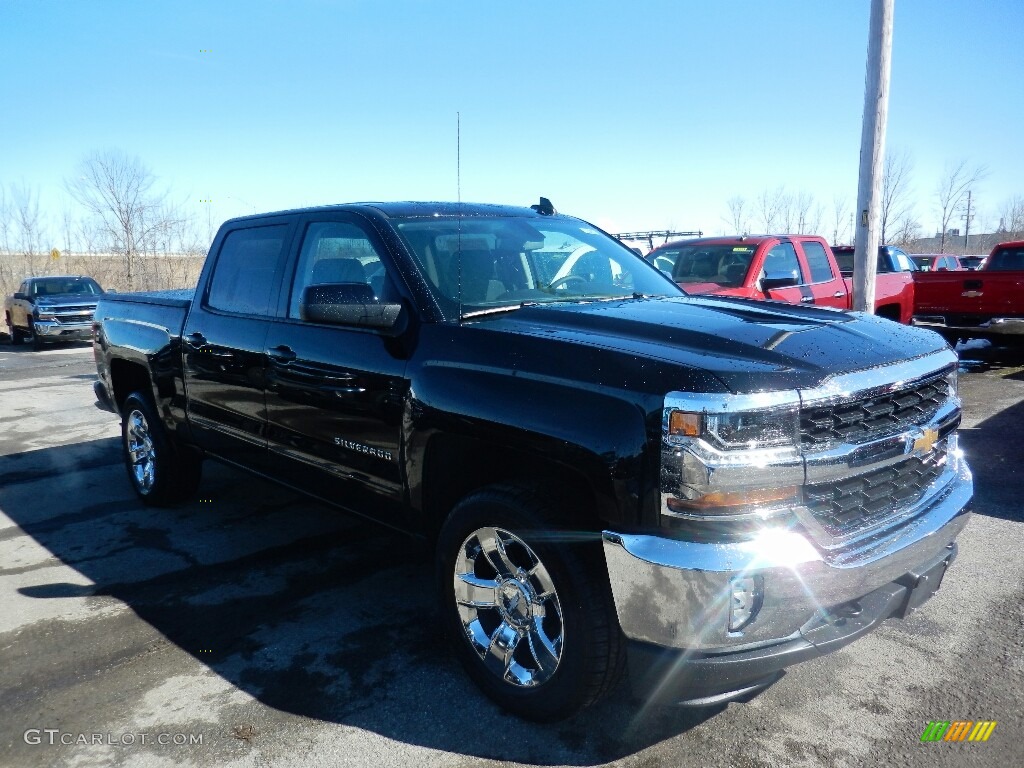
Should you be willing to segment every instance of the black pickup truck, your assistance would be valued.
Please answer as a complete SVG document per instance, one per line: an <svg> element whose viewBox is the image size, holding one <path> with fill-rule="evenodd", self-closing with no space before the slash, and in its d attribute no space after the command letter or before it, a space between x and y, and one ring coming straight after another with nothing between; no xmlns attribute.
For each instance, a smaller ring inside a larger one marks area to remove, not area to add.
<svg viewBox="0 0 1024 768"><path fill-rule="evenodd" d="M234 219L221 226L195 292L103 296L94 328L98 399L121 416L128 477L147 504L175 503L196 491L204 456L226 462L435 544L440 617L467 672L500 705L526 718L564 718L610 691L627 668L636 693L661 701L701 705L742 697L776 681L785 667L841 647L891 617L903 617L933 594L956 553L955 539L968 520L973 481L958 446L957 358L937 335L865 315L727 297L689 297L651 265L589 223L557 213L544 201L534 209L449 203L369 203L315 208Z"/></svg>

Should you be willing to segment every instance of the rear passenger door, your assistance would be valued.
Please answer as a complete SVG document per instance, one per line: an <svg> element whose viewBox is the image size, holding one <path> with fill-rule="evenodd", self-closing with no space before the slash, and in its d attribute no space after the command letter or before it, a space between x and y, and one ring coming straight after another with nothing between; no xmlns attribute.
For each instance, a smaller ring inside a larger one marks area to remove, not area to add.
<svg viewBox="0 0 1024 768"><path fill-rule="evenodd" d="M848 309L850 305L845 283L833 268L833 264L823 244L814 240L804 240L799 243L802 249L809 276L807 288L812 296L812 302L816 305L844 309Z"/></svg>
<svg viewBox="0 0 1024 768"><path fill-rule="evenodd" d="M301 221L301 240L289 287L281 302L281 316L271 322L265 345L268 362L267 380L268 438L275 471L284 481L357 512L369 512L379 519L396 525L404 505L401 437L403 405L408 388L405 376L407 352L404 344L379 330L313 322L303 319L302 298L304 289L314 284L365 283L379 300L401 303L403 295L387 249L371 224L356 213L309 214Z"/></svg>
<svg viewBox="0 0 1024 768"><path fill-rule="evenodd" d="M265 342L271 315L275 312L288 251L294 229L294 221L278 219L249 223L224 231L213 248L203 278L204 291L192 303L181 338L188 416L198 443L207 450L246 467L264 471L266 466Z"/></svg>

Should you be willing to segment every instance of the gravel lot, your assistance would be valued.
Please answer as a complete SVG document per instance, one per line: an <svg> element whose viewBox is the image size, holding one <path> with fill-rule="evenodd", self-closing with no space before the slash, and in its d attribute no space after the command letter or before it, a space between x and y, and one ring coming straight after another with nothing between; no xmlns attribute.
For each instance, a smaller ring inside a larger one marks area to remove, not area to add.
<svg viewBox="0 0 1024 768"><path fill-rule="evenodd" d="M596 765L667 766L1023 765L1024 747L1021 706L1024 695L1024 488L1019 463L1024 450L1024 357L972 351L960 382L966 410L962 440L976 474L976 513L960 540L960 555L937 596L907 621L891 623L834 655L793 668L780 682L748 703L703 710L664 708L645 711L622 695L558 726L537 726L504 715L476 692L438 637L431 603L430 555L421 547L233 470L208 463L198 502L172 510L150 510L136 503L123 472L115 417L94 406L92 351L85 345L36 352L4 345L0 355L0 766L327 766ZM988 743L920 743L919 738L928 720L998 720Z"/></svg>

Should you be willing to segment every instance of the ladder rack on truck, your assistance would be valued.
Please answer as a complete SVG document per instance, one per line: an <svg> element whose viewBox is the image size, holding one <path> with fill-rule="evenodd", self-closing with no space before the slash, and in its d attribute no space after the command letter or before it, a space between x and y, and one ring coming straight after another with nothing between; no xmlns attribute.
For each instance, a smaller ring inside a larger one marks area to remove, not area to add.
<svg viewBox="0 0 1024 768"><path fill-rule="evenodd" d="M643 231L619 233L612 236L621 241L647 241L650 250L654 248L654 238L664 238L662 244L667 243L671 238L692 237L702 237L703 231L685 231L657 230L655 231Z"/></svg>

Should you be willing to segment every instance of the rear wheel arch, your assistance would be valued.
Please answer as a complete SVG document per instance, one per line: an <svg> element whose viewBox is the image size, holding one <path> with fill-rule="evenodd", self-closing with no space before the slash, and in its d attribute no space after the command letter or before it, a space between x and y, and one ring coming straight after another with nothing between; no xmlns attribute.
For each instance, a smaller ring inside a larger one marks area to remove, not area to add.
<svg viewBox="0 0 1024 768"><path fill-rule="evenodd" d="M877 307L875 311L875 315L897 322L901 322L901 307L897 304L888 304Z"/></svg>
<svg viewBox="0 0 1024 768"><path fill-rule="evenodd" d="M115 358L110 363L110 372L113 388L112 396L119 412L128 396L134 392L148 393L151 401L153 389L152 381L146 368L139 363Z"/></svg>

